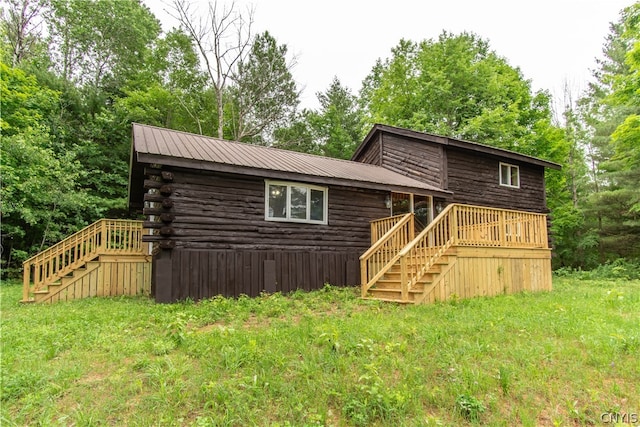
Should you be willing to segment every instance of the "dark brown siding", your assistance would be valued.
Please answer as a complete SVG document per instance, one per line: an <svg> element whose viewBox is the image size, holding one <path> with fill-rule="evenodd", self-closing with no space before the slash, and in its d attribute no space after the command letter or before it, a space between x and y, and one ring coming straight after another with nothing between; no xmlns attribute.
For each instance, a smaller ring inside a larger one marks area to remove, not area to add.
<svg viewBox="0 0 640 427"><path fill-rule="evenodd" d="M369 221L390 215L384 203L387 192L328 186L328 225L265 221L265 179L189 170L174 169L171 194L172 234L169 238L175 245L175 249L163 250L155 259L154 272L163 270L163 276L154 277L154 294L159 302L167 302L187 298L200 299L220 294L225 296L256 295L265 290L270 292L320 288L326 283L337 285L353 285L359 282L359 256L370 246L370 230ZM156 268L162 263L165 268Z"/></svg>
<svg viewBox="0 0 640 427"><path fill-rule="evenodd" d="M309 290L321 288L326 283L337 285L359 285L359 271L358 254L345 252L292 251L206 250L174 249L171 256L172 268L172 280L171 301L181 300L191 298L196 300L221 295L232 297L243 295L256 296L263 292L290 292L298 289Z"/></svg>
<svg viewBox="0 0 640 427"><path fill-rule="evenodd" d="M407 138L404 138L393 135L384 135L382 146L382 166L393 171L404 175L430 184L440 188L444 188L443 173L443 146L438 144L432 144Z"/></svg>
<svg viewBox="0 0 640 427"><path fill-rule="evenodd" d="M373 141L368 144L365 150L358 155L354 160L363 163L371 164L381 166L381 148L380 144L381 138L380 136Z"/></svg>
<svg viewBox="0 0 640 427"><path fill-rule="evenodd" d="M173 193L171 197L175 204L171 210L175 217L172 226L175 231L174 239L177 247L194 249L311 250L365 251L369 246L369 221L390 215L384 204L386 192L330 186L328 190L328 225L265 221L265 183L263 179L192 171L174 171Z"/></svg>
<svg viewBox="0 0 640 427"><path fill-rule="evenodd" d="M449 147L447 153L448 189L454 192L451 202L487 206L508 209L524 210L534 212L547 213L545 200L544 167L520 163L512 161L505 161L505 163L519 166L520 176L520 188L513 188L499 185L499 159L478 153L464 151Z"/></svg>

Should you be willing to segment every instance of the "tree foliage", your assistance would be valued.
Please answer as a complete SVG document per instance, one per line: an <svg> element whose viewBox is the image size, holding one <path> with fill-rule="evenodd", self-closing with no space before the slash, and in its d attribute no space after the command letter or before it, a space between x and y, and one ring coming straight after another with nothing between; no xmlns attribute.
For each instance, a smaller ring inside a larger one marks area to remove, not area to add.
<svg viewBox="0 0 640 427"><path fill-rule="evenodd" d="M443 135L487 143L496 146L531 154L536 151L536 133L541 123L550 120L549 97L545 92L532 93L530 82L524 79L521 72L491 50L488 42L471 33L455 35L444 32L435 40L426 40L419 43L403 40L393 49L391 57L383 61L379 60L365 81L361 95L363 104L367 112L369 124L382 123Z"/></svg>
<svg viewBox="0 0 640 427"><path fill-rule="evenodd" d="M316 93L320 108L316 110L306 109L296 116L291 125L279 128L275 134L276 145L281 148L321 155L334 158L349 159L364 136L363 131L363 115L357 99L348 88L342 85L338 78L334 77L330 85L325 92Z"/></svg>
<svg viewBox="0 0 640 427"><path fill-rule="evenodd" d="M640 2L622 10L618 21L612 24L603 49L604 57L598 63L599 67L594 72L594 79L585 95L579 102L584 120L591 134L584 144L589 161L592 190L583 201L585 228L595 239L597 252L593 262L606 262L619 257L636 258L640 257L640 163L640 95L640 46L638 42L640 35Z"/></svg>
<svg viewBox="0 0 640 427"><path fill-rule="evenodd" d="M247 57L240 60L236 72L233 76L234 84L229 91L229 97L228 110L230 134L233 140L265 143L270 141L272 132L278 127L290 122L296 110L299 100L299 95L291 71L292 64L287 63L287 45L279 45L275 39L268 31L256 36Z"/></svg>

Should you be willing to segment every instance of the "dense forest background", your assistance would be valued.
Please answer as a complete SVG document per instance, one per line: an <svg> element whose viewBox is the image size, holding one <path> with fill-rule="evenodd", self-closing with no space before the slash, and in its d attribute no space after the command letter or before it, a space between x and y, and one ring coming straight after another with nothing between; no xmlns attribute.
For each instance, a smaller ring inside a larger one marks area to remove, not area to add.
<svg viewBox="0 0 640 427"><path fill-rule="evenodd" d="M624 259L637 265L640 253L640 2L625 8L603 38L602 52L593 52L599 63L586 92L577 94L565 91L561 112L552 111L553 100L547 91L534 92L520 70L491 49L489 41L473 33L442 33L436 40L400 40L387 58L377 60L356 95L336 77L325 92L317 93L319 109L299 109L299 96L287 47L268 33L252 34L253 13L236 11L231 4L213 3L206 16L198 16L187 0L173 0L170 10L181 26L163 33L158 20L140 0L5 0L0 25L1 201L2 273L17 272L24 259L101 217L128 217L127 192L132 122L347 159L374 122L466 139L513 150L560 163L563 171L547 171L547 201L552 214L555 246L554 267L587 269Z"/></svg>

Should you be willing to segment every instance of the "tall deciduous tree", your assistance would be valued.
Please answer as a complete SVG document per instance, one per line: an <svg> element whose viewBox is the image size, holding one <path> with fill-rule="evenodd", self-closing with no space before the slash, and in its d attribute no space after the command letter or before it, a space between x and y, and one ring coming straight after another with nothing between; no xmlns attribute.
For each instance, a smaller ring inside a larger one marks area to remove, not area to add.
<svg viewBox="0 0 640 427"><path fill-rule="evenodd" d="M11 268L31 253L62 238L70 230L83 223L88 210L93 217L99 209L80 185L86 173L76 159L72 150L61 150L51 133L51 116L59 114L60 93L40 85L35 78L19 69L0 63L0 108L3 114L0 120L3 135L0 150L2 166L0 193L2 219L1 223L2 245L5 250L2 254L3 268Z"/></svg>
<svg viewBox="0 0 640 427"><path fill-rule="evenodd" d="M144 63L144 71L139 74L138 78L122 89L126 95L114 101L114 108L121 119L128 122L137 122L201 134L213 132L212 128L205 129L206 124L215 122L215 112L208 108L207 98L211 98L211 94L207 89L207 76L200 70L199 57L194 48L192 39L180 30L171 30L165 37L158 39Z"/></svg>
<svg viewBox="0 0 640 427"><path fill-rule="evenodd" d="M174 0L172 4L173 8L173 15L179 22L184 31L192 38L199 53L213 91L214 98L211 103L217 113L216 134L218 138L224 138L224 110L227 87L236 71L239 64L251 45L251 35L253 20L253 10L250 10L244 15L236 11L234 2L228 7L220 9L217 1L210 2L206 15L200 15L201 12L194 8L192 3L187 0Z"/></svg>
<svg viewBox="0 0 640 427"><path fill-rule="evenodd" d="M119 88L138 72L147 49L160 33L160 24L153 14L138 0L51 0L52 11L48 18L52 52L59 72L65 80L72 80L81 86L103 87L108 85Z"/></svg>
<svg viewBox="0 0 640 427"><path fill-rule="evenodd" d="M465 33L458 35L444 33L436 40L426 40L419 43L403 40L393 49L391 58L378 62L365 80L361 96L371 124L377 122L466 139L474 140L531 154L535 152L535 139L532 135L541 122L550 120L550 96L544 92L532 93L529 81L524 79L520 70L509 65L506 60L490 50L488 42L473 34Z"/></svg>
<svg viewBox="0 0 640 427"><path fill-rule="evenodd" d="M2 12L1 30L3 39L9 45L10 56L9 60L12 66L17 66L26 59L35 55L37 45L41 44L42 18L41 14L46 4L46 0L6 0L6 6Z"/></svg>

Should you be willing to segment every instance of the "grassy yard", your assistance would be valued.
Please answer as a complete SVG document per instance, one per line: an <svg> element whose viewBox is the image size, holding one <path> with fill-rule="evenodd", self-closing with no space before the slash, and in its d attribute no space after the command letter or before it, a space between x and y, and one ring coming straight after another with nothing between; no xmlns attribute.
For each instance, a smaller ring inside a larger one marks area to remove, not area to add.
<svg viewBox="0 0 640 427"><path fill-rule="evenodd" d="M640 280L582 280L568 277L555 279L553 293L523 294L421 306L404 306L359 300L358 290L327 287L317 292L234 299L215 298L204 302L158 305L145 298L90 299L52 305L19 305L21 286L10 283L1 284L2 359L1 425L118 425L145 426L158 425L233 426L397 425L406 426L478 424L503 426L586 425L640 417Z"/></svg>

